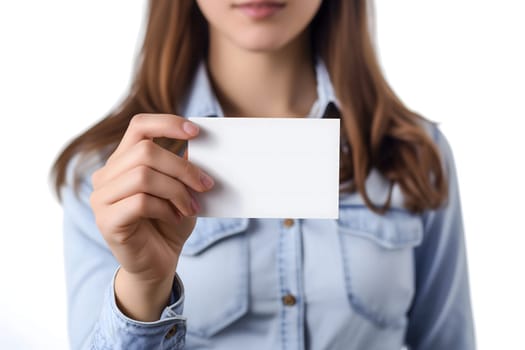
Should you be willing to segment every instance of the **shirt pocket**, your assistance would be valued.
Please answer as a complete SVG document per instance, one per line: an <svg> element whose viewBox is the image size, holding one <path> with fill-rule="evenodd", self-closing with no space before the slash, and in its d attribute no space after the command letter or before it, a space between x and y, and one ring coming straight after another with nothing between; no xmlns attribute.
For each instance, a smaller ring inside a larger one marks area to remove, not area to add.
<svg viewBox="0 0 525 350"><path fill-rule="evenodd" d="M248 243L244 234L249 224L248 219L234 219L198 218L195 228L185 244L177 267L177 271L184 284L185 291L184 314L187 318L187 332L200 337L211 337L244 315L248 310L248 277L249 269Z"/></svg>
<svg viewBox="0 0 525 350"><path fill-rule="evenodd" d="M403 210L393 209L382 215L375 214L365 207L353 206L341 206L338 226L346 289L349 302L354 311L380 328L401 328L406 325L408 312L415 292L415 274L413 248L421 243L423 236L423 224L420 217Z"/></svg>

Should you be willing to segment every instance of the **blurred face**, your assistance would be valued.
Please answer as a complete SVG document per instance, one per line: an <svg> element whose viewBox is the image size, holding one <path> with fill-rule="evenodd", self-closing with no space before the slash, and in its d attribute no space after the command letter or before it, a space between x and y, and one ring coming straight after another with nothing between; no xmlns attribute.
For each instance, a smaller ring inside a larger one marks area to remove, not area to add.
<svg viewBox="0 0 525 350"><path fill-rule="evenodd" d="M220 36L239 48L251 51L275 51L285 46L300 35L307 27L317 12L323 0L196 0L200 9L209 24L212 37Z"/></svg>

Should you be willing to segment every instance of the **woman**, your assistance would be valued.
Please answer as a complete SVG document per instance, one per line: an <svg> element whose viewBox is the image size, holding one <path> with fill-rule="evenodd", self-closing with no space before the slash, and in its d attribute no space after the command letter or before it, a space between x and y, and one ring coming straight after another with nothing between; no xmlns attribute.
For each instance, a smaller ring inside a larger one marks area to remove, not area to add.
<svg viewBox="0 0 525 350"><path fill-rule="evenodd" d="M65 252L69 308L69 332L73 349L249 349L402 349L474 349L474 341L460 205L452 155L444 137L435 126L402 105L382 76L369 34L369 17L366 0L212 0L149 1L149 18L132 88L118 109L71 142L55 162L54 170L64 209ZM339 220L247 219L197 218L200 207L193 193L213 190L215 180L187 160L183 152L185 141L199 136L199 128L184 118L197 116L216 117L256 116L263 117L329 117L342 118Z"/></svg>

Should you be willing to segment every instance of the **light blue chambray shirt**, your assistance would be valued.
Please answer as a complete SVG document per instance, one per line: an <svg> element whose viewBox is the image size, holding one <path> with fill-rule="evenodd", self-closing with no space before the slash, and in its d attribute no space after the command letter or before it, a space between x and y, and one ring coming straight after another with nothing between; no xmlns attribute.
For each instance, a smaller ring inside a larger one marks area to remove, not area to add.
<svg viewBox="0 0 525 350"><path fill-rule="evenodd" d="M392 209L384 216L375 214L366 207L358 194L340 194L339 220L303 219L232 219L200 218L180 257L171 303L164 311L159 321L148 323L131 320L117 309L113 291L113 277L118 265L96 226L88 198L92 190L90 174L96 167L85 171L78 197L70 186L63 187L64 233L70 343L73 349L283 349L399 350L405 347L420 350L470 350L475 348L461 210L453 158L446 140L435 126L429 124L427 128L441 151L450 184L448 202L444 208L415 215L403 209L403 195L398 187L393 188ZM203 63L199 68L182 111L184 116L224 116L213 92ZM325 66L319 60L316 65L318 99L312 108L311 117L321 117L329 103L338 104ZM374 201L382 204L390 187L377 171L372 171L367 181L368 192Z"/></svg>

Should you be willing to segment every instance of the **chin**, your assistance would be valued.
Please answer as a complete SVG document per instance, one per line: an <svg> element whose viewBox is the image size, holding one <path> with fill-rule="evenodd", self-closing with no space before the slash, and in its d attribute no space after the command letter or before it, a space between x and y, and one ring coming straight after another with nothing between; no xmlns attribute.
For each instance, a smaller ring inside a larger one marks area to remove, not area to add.
<svg viewBox="0 0 525 350"><path fill-rule="evenodd" d="M284 45L283 45L279 43L250 43L252 44L240 45L240 47L245 50L256 53L275 52L279 51Z"/></svg>
<svg viewBox="0 0 525 350"><path fill-rule="evenodd" d="M253 32L252 35L245 35L241 37L232 38L235 45L238 47L248 51L255 52L274 52L279 50L286 46L291 40L287 40L287 38L282 35L271 34L267 33L258 33L253 36Z"/></svg>

